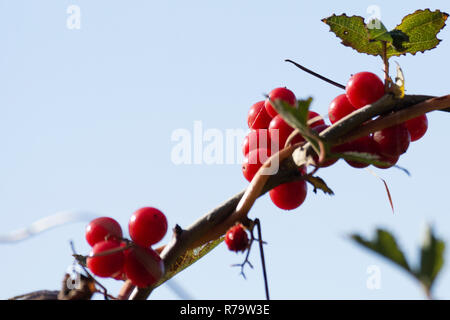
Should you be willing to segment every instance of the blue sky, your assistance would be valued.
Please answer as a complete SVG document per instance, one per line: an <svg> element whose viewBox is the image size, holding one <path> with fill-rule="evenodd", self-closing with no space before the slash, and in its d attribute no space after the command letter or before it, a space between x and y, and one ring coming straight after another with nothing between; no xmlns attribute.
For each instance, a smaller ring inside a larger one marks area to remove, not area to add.
<svg viewBox="0 0 450 320"><path fill-rule="evenodd" d="M130 215L141 206L156 206L166 213L171 228L177 223L186 226L246 186L239 165L175 165L171 160L171 133L179 128L193 130L194 121L201 120L205 129L245 129L248 108L276 86L288 86L301 98L313 96L313 110L326 115L329 102L342 91L304 73L283 61L288 57L344 84L353 72L370 71L382 76L382 65L379 58L359 54L341 44L320 20L334 13L368 16L367 7L377 5L381 10L381 19L391 29L407 14L422 8L450 10L447 1L409 1L405 3L386 1L306 2L294 1L110 1L97 0L47 1L1 0L0 5L0 88L0 198L1 234L26 226L39 219L62 210L81 210L114 217L126 228ZM449 177L446 165L450 152L444 139L448 136L448 114L435 112L429 115L430 128L423 139L411 145L398 164L411 170L411 177L396 169L374 171L388 181L397 211L392 214L382 182L366 171L354 169L342 162L318 172L337 193L334 197L310 193L301 207L291 212L284 212L276 208L267 196L258 200L250 215L262 220L271 296L275 299L423 299L418 285L394 266L357 247L345 237L353 231L372 236L375 227L382 226L394 232L411 260L417 260L421 233L425 223L433 223L438 234L449 242L450 223L447 181ZM69 240L73 240L78 251L87 254L90 249L84 239L84 228L88 220L54 229L22 242L0 246L2 261L0 299L39 289L58 289L65 270L72 262ZM256 269L247 270L247 281L239 276L239 269L229 266L243 261L244 256L230 253L223 244L209 255L173 279L192 297L198 299L264 299L264 292L259 257L255 248L250 257ZM438 36L445 41L428 53L391 59L400 63L404 71L408 93L448 95L448 58L450 51L450 30L445 28ZM450 271L446 264L435 288L435 297L449 299ZM381 271L381 289L371 291L366 287L367 267L377 264ZM76 4L81 10L81 29L67 29L67 8ZM151 295L156 299L178 299L168 286L162 286ZM115 294L120 287L120 283L107 279L104 284Z"/></svg>

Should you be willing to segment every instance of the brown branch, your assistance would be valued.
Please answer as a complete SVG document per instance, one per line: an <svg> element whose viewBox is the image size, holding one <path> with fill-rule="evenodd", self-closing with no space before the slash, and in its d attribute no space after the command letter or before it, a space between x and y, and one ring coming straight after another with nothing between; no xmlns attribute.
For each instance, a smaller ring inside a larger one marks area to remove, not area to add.
<svg viewBox="0 0 450 320"><path fill-rule="evenodd" d="M166 270L170 268L177 258L188 250L201 245L224 234L229 226L244 218L256 198L260 196L277 185L302 178L297 167L306 163L307 156L315 151L309 143L303 146L288 147L282 150L279 155L283 154L287 157L280 156L280 169L275 175L258 177L259 182L251 183L249 188L237 194L215 209L203 216L186 229L174 233L174 237L164 248L161 253ZM449 96L438 98L427 96L409 95L400 100L395 98L391 94L387 94L378 101L354 112L323 131L320 135L324 140L332 145L341 143L349 140L392 125L420 115L430 111L448 108L450 104ZM134 291L129 299L146 299L151 292L153 288L142 288ZM297 152L304 154L302 161L294 163L294 158L299 159ZM385 115L377 120L370 120L379 115ZM250 200L242 202L244 195ZM386 114L396 111L390 115Z"/></svg>

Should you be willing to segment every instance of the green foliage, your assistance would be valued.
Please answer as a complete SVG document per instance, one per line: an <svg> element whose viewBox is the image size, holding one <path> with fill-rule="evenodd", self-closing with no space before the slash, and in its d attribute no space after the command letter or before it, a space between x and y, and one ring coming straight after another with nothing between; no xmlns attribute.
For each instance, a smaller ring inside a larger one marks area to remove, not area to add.
<svg viewBox="0 0 450 320"><path fill-rule="evenodd" d="M420 268L417 270L416 274L418 278L425 286L429 291L433 284L435 279L440 271L444 263L444 255L445 243L441 240L436 238L434 234L432 229L429 227L426 232L426 234L422 245L421 252Z"/></svg>
<svg viewBox="0 0 450 320"><path fill-rule="evenodd" d="M380 229L376 229L376 235L373 240L368 240L357 234L351 235L351 238L364 247L379 254L399 266L410 274L420 282L426 291L427 296L430 296L430 292L433 284L441 269L444 263L444 256L445 242L435 237L432 227L427 227L425 237L422 244L420 262L413 269L405 257L404 253L399 247L394 236L386 230Z"/></svg>
<svg viewBox="0 0 450 320"><path fill-rule="evenodd" d="M411 272L411 269L402 251L399 247L394 236L386 230L381 229L377 229L375 238L373 240L369 240L365 239L359 235L355 234L351 236L356 242L365 247L379 254L398 265L409 272Z"/></svg>
<svg viewBox="0 0 450 320"><path fill-rule="evenodd" d="M399 56L408 53L413 54L435 48L441 40L437 39L437 34L445 25L448 14L438 10L434 11L427 10L419 10L403 18L402 22L394 30L388 31L381 21L377 20L373 20L366 25L363 17L358 16L336 15L331 16L322 20L330 27L330 31L334 32L342 41L343 45L351 47L361 53L377 56L383 56L384 51L383 44L386 44L386 57Z"/></svg>

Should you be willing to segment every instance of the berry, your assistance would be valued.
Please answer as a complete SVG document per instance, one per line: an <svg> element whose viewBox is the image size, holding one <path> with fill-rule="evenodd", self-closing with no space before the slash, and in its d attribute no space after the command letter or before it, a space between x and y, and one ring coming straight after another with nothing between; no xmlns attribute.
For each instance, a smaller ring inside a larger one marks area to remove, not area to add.
<svg viewBox="0 0 450 320"><path fill-rule="evenodd" d="M375 132L373 136L373 140L377 143L379 153L387 157L394 158L406 152L409 146L411 140L409 132L407 128L402 124L400 124Z"/></svg>
<svg viewBox="0 0 450 320"><path fill-rule="evenodd" d="M125 258L123 251L117 251L109 254L94 256L103 253L107 251L117 249L121 247L120 243L116 241L112 240L107 240L96 243L91 251L87 260L87 267L96 275L100 277L112 277L116 276L121 273L124 263Z"/></svg>
<svg viewBox="0 0 450 320"><path fill-rule="evenodd" d="M317 113L313 111L309 111L308 116L308 120L314 119L317 118L317 120L314 120L314 122L310 124L310 128L311 126L312 128L320 125L324 125L325 123L325 122L321 116ZM316 117L320 117L320 119L318 118Z"/></svg>
<svg viewBox="0 0 450 320"><path fill-rule="evenodd" d="M307 186L305 180L299 180L279 185L271 190L270 190L269 194L272 201L275 205L281 209L287 210L291 210L297 208L303 203L306 198L307 192Z"/></svg>
<svg viewBox="0 0 450 320"><path fill-rule="evenodd" d="M265 100L265 108L267 112L272 118L275 117L278 113L273 107L270 102L271 99L271 101L275 101L279 99L286 102L292 106L294 108L297 102L296 98L294 94L291 90L288 89L283 87L273 89L269 94L269 98Z"/></svg>
<svg viewBox="0 0 450 320"><path fill-rule="evenodd" d="M281 115L276 115L272 120L269 125L269 129L270 139L276 148L276 150L283 149L287 140L290 135L294 130L289 124L285 122ZM300 142L305 141L303 137L299 134L292 139L291 143L294 144Z"/></svg>
<svg viewBox="0 0 450 320"><path fill-rule="evenodd" d="M338 159L336 158L330 158L326 159L319 165L318 166L322 168L328 167L332 165L338 161ZM324 130L329 127L328 125L324 124L323 125L319 125L311 129L315 131L315 132L320 133ZM316 163L318 165L319 157L317 154L314 154L313 158Z"/></svg>
<svg viewBox="0 0 450 320"><path fill-rule="evenodd" d="M100 217L91 221L86 228L85 237L89 245L93 246L97 243L103 241L107 239L113 239L120 240L123 236L121 227L117 221L112 218L108 217Z"/></svg>
<svg viewBox="0 0 450 320"><path fill-rule="evenodd" d="M151 207L145 207L134 212L130 219L129 224L129 233L132 240L137 244L144 247L148 247L158 242L163 238L167 231L168 225L167 220L164 214L159 210L155 208Z"/></svg>
<svg viewBox="0 0 450 320"><path fill-rule="evenodd" d="M262 148L256 149L249 152L247 156L245 157L242 165L242 169L244 177L250 182L261 167L264 163L270 156L270 150Z"/></svg>
<svg viewBox="0 0 450 320"><path fill-rule="evenodd" d="M162 277L164 273L164 265L159 255L153 249L139 246L135 246L130 248L125 255L125 260L124 269L126 276L132 283L134 285L141 288L150 286L156 284Z"/></svg>
<svg viewBox="0 0 450 320"><path fill-rule="evenodd" d="M258 130L253 130L246 136L244 140L242 149L244 156L248 156L246 155L251 151L255 149L262 148L270 149L271 148L270 137L269 131L266 129L256 129Z"/></svg>
<svg viewBox="0 0 450 320"><path fill-rule="evenodd" d="M420 116L409 120L404 123L410 134L411 138L411 142L416 141L423 137L425 134L428 128L428 120L426 114L424 114Z"/></svg>
<svg viewBox="0 0 450 320"><path fill-rule="evenodd" d="M347 94L342 94L338 96L331 102L328 111L330 122L333 124L346 116L356 110L356 108L351 104L346 95Z"/></svg>
<svg viewBox="0 0 450 320"><path fill-rule="evenodd" d="M260 101L252 105L252 106L249 111L248 114L247 122L250 129L267 129L272 118L267 112L265 108L265 101Z"/></svg>
<svg viewBox="0 0 450 320"><path fill-rule="evenodd" d="M384 94L384 85L380 78L373 73L369 72L360 72L353 75L348 82L346 88L346 94L351 104L357 109L361 108L376 101L381 98Z"/></svg>
<svg viewBox="0 0 450 320"><path fill-rule="evenodd" d="M247 233L244 228L242 224L237 224L229 229L226 233L225 238L225 242L229 250L237 252L240 251L245 251L245 250L248 246L249 241Z"/></svg>

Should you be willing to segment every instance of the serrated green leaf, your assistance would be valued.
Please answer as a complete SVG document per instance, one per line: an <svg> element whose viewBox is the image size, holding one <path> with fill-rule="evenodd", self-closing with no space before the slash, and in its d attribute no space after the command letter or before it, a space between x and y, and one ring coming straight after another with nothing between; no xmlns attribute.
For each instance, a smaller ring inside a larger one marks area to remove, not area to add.
<svg viewBox="0 0 450 320"><path fill-rule="evenodd" d="M436 238L433 231L431 227L427 227L425 237L422 246L421 251L421 255L420 268L417 272L417 277L424 285L429 291L432 286L444 263L444 255L445 243L441 240Z"/></svg>
<svg viewBox="0 0 450 320"><path fill-rule="evenodd" d="M393 38L384 25L379 19L372 19L366 26L366 27L368 31L368 36L370 41L385 41L389 43L393 43Z"/></svg>
<svg viewBox="0 0 450 320"><path fill-rule="evenodd" d="M382 55L383 49L381 42L377 41L370 41L369 36L369 32L362 16L353 16L349 17L345 14L337 16L337 14L321 20L330 27L330 31L334 33L342 40L342 44L350 47L361 53L366 53L370 55Z"/></svg>
<svg viewBox="0 0 450 320"><path fill-rule="evenodd" d="M220 244L224 239L222 236L221 238L211 241L197 248L189 250L184 254L177 258L175 262L170 269L166 272L164 277L155 285L156 288L183 270L190 266L197 261L203 257L212 250Z"/></svg>
<svg viewBox="0 0 450 320"><path fill-rule="evenodd" d="M383 24L379 21L380 28L372 28L364 23L364 18L359 16L353 16L349 17L344 14L339 16L335 15L321 20L330 26L330 31L335 33L337 37L341 38L343 44L352 48L361 53L377 56L383 56L383 42L386 43L386 57L399 56L408 53L414 54L435 48L441 40L437 39L437 34L445 25L448 14L437 10L432 12L428 9L426 10L419 10L403 18L402 23L392 30L387 32Z"/></svg>
<svg viewBox="0 0 450 320"><path fill-rule="evenodd" d="M404 269L409 272L412 272L403 252L398 246L395 238L392 234L385 230L381 229L377 229L375 238L371 240L364 239L364 238L357 234L351 235L351 238L364 247L373 251L381 255Z"/></svg>
<svg viewBox="0 0 450 320"><path fill-rule="evenodd" d="M390 56L398 56L402 54L409 53L414 54L418 52L423 52L435 48L441 40L437 38L437 35L445 25L448 14L439 10L433 11L427 9L425 10L418 10L415 12L404 17L401 23L393 31L400 35L399 31L403 32L403 37L406 36L408 40L401 43L401 47L396 49L402 52L390 53Z"/></svg>

